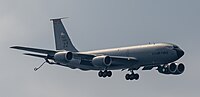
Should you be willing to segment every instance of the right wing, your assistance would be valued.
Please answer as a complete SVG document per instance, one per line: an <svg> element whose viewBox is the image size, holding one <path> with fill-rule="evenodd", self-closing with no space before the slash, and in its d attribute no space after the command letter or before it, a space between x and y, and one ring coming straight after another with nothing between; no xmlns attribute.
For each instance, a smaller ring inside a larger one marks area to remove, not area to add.
<svg viewBox="0 0 200 97"><path fill-rule="evenodd" d="M72 53L74 54L74 58L77 59L81 60L81 64L86 65L94 66L94 64L92 64L93 58L101 56L109 56L112 60L112 62L110 66L119 66L126 65L128 67L132 65L130 64L136 64L134 63L139 62L137 61L139 60L134 57L117 56L106 55L102 54L87 54L79 52L74 52L76 53Z"/></svg>
<svg viewBox="0 0 200 97"><path fill-rule="evenodd" d="M134 61L134 62L138 60L134 57L130 57L118 56L113 56L101 54L87 54L79 52L73 52L75 58L80 59L88 60L92 60L94 57L101 56L107 56L111 57L114 61L121 61L122 63L125 62L130 61L128 62L133 61Z"/></svg>

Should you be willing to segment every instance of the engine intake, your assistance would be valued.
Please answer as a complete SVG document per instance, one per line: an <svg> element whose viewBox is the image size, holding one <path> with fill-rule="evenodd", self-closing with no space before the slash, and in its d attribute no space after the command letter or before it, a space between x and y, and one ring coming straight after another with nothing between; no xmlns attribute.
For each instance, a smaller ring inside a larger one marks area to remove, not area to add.
<svg viewBox="0 0 200 97"><path fill-rule="evenodd" d="M177 65L174 63L172 63L167 66L169 72L171 73L175 73L177 68Z"/></svg>
<svg viewBox="0 0 200 97"><path fill-rule="evenodd" d="M98 57L94 57L92 60L92 64L97 67L105 67L110 66L112 62L112 58L111 58L108 56L96 56Z"/></svg>
<svg viewBox="0 0 200 97"><path fill-rule="evenodd" d="M182 63L178 64L174 63L170 63L172 64L168 64L163 66L158 67L158 71L159 73L168 74L178 75L183 73L185 68L185 67Z"/></svg>
<svg viewBox="0 0 200 97"><path fill-rule="evenodd" d="M180 63L177 67L176 72L173 74L182 74L184 72L185 68L184 64Z"/></svg>

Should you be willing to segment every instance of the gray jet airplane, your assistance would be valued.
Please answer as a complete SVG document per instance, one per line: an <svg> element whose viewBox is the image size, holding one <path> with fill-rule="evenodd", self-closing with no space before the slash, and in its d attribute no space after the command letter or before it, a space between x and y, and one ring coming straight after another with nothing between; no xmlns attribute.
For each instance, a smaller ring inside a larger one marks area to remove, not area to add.
<svg viewBox="0 0 200 97"><path fill-rule="evenodd" d="M94 70L99 71L98 76L103 78L112 76L112 74L111 70L127 70L131 72L125 75L125 79L128 80L137 80L139 79L139 75L138 73L134 73L134 71L140 69L138 68L142 67L142 70L150 70L155 67L158 72L164 74L178 75L183 73L185 69L185 67L183 63L174 62L179 59L184 55L184 51L176 45L169 43L159 43L142 45L126 47L115 48L99 50L92 51L80 52L75 48L70 39L61 20L64 18L58 18L56 19L51 19L53 22L54 34L55 38L56 50L39 49L37 48L18 46L13 46L10 48L27 51L34 53L23 53L26 55L37 57L45 59L45 61L43 64L36 68L34 68L35 71L39 69L44 63L46 63L64 66L73 69L78 69L86 71L89 70Z"/></svg>

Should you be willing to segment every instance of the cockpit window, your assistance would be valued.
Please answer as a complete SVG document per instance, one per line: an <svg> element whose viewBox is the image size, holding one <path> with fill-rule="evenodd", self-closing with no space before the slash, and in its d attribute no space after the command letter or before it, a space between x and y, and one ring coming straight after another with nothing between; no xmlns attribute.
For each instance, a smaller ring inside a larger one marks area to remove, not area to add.
<svg viewBox="0 0 200 97"><path fill-rule="evenodd" d="M180 48L178 46L175 45L172 47L176 48Z"/></svg>

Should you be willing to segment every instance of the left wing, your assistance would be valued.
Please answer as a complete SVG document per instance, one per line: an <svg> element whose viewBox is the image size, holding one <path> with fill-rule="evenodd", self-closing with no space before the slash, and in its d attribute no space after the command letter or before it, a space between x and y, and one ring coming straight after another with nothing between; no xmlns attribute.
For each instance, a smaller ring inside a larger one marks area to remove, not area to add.
<svg viewBox="0 0 200 97"><path fill-rule="evenodd" d="M48 57L45 55L36 54L28 53L24 53L24 55L32 56L35 57L42 58L46 59Z"/></svg>
<svg viewBox="0 0 200 97"><path fill-rule="evenodd" d="M76 59L83 60L85 60L89 62L93 62L92 61L94 57L103 56L109 56L112 60L113 64L128 64L133 63L139 61L136 58L132 57L116 56L102 55L90 54L86 54L79 52L71 52L73 53L73 57ZM21 50L28 51L36 53L40 53L39 54L25 53L23 54L26 55L40 58L49 59L53 59L54 55L58 52L63 52L59 50L51 50L41 49L28 47L18 46L13 46L9 48L11 48ZM47 55L44 55L45 53ZM43 55L41 55L42 53Z"/></svg>
<svg viewBox="0 0 200 97"><path fill-rule="evenodd" d="M11 48L21 50L33 52L38 53L50 55L55 55L53 54L57 53L57 51L51 50L42 49L34 48L27 47L17 46L13 46L9 48ZM28 55L30 54L26 54L24 55Z"/></svg>

